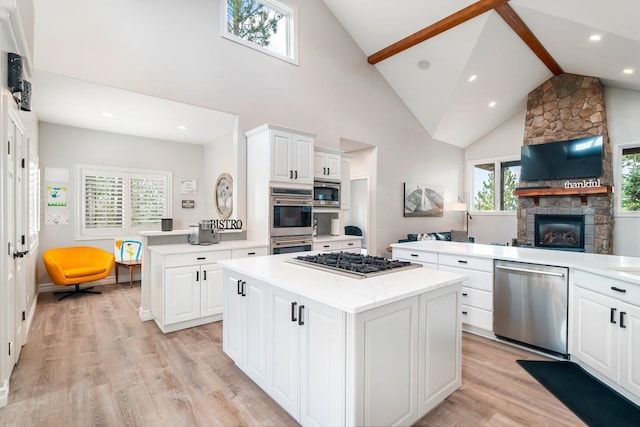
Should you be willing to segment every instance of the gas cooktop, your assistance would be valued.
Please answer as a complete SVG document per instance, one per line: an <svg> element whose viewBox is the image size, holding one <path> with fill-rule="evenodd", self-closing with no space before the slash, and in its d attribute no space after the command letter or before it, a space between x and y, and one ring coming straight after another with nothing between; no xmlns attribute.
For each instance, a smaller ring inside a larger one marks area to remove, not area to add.
<svg viewBox="0 0 640 427"><path fill-rule="evenodd" d="M306 266L357 278L366 278L413 268L420 267L422 265L403 261L391 260L386 258L366 255L355 254L347 252L332 252L309 255L304 255L289 259L286 261L296 264Z"/></svg>

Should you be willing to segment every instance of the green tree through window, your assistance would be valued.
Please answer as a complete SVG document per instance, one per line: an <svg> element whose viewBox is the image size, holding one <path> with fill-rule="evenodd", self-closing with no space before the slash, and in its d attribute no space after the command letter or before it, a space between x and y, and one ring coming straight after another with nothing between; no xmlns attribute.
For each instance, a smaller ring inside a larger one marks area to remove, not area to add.
<svg viewBox="0 0 640 427"><path fill-rule="evenodd" d="M622 178L622 194L621 207L623 211L640 211L640 147L637 148L623 149L622 164L622 168L621 172Z"/></svg>
<svg viewBox="0 0 640 427"><path fill-rule="evenodd" d="M254 0L227 0L227 26L228 32L243 39L265 47L269 46L271 37L277 33L279 22L285 15Z"/></svg>

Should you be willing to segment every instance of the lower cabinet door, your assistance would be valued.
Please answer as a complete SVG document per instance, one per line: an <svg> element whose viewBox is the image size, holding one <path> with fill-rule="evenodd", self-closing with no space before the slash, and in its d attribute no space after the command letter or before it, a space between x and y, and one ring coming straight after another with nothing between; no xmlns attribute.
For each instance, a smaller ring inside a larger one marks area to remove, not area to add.
<svg viewBox="0 0 640 427"><path fill-rule="evenodd" d="M302 326L298 324L299 312L298 295L270 285L268 292L267 321L268 340L267 345L267 393L295 419L299 419L299 378L300 332Z"/></svg>
<svg viewBox="0 0 640 427"><path fill-rule="evenodd" d="M625 313L622 317L620 327L624 326L621 330L620 373L620 385L638 397L640 394L640 307L628 304L622 304L621 309L621 313Z"/></svg>
<svg viewBox="0 0 640 427"><path fill-rule="evenodd" d="M418 419L418 413L416 403L418 372L418 320L419 316L418 297L414 297L360 313L356 317L356 408L356 425L381 426L410 425Z"/></svg>
<svg viewBox="0 0 640 427"><path fill-rule="evenodd" d="M165 293L164 297L165 323L167 325L179 322L191 320L200 317L200 266L188 266L184 267L167 268L165 271Z"/></svg>
<svg viewBox="0 0 640 427"><path fill-rule="evenodd" d="M459 293L455 291L443 290L420 296L420 303L418 381L418 416L421 416L433 408L461 385L461 326Z"/></svg>
<svg viewBox="0 0 640 427"><path fill-rule="evenodd" d="M219 314L223 312L223 278L222 267L217 264L209 264L201 266L201 311L201 317Z"/></svg>
<svg viewBox="0 0 640 427"><path fill-rule="evenodd" d="M248 279L244 282L243 311L243 335L244 339L243 346L244 371L252 380L262 388L265 388L266 382L266 338L267 318L266 314L267 308L267 287L265 283L252 279Z"/></svg>
<svg viewBox="0 0 640 427"><path fill-rule="evenodd" d="M243 368L243 308L244 302L241 293L242 278L234 273L229 274L223 274L223 290L224 310L223 333L223 350L235 363L238 367Z"/></svg>
<svg viewBox="0 0 640 427"><path fill-rule="evenodd" d="M300 346L300 416L298 421L304 426L340 426L345 424L345 371L344 316L343 312L316 302L300 297L299 302L299 323L301 327Z"/></svg>

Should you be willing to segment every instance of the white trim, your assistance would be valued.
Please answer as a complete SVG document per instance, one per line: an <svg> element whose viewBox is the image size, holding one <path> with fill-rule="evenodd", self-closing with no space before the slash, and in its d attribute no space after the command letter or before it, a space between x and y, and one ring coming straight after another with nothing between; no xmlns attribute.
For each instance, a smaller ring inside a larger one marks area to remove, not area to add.
<svg viewBox="0 0 640 427"><path fill-rule="evenodd" d="M621 175L622 159L622 151L627 148L633 148L640 147L640 141L633 142L621 143L613 145L614 149L612 154L613 156L613 168L614 188L619 190L614 192L614 217L627 217L636 218L640 217L640 211L621 211L622 185Z"/></svg>
<svg viewBox="0 0 640 427"><path fill-rule="evenodd" d="M278 59L295 65L299 65L298 41L299 37L298 32L298 18L297 7L294 5L290 5L280 1L264 0L256 0L257 2L282 13L287 16L288 22L288 28L287 35L289 56L280 54L274 51L232 34L227 31L227 0L220 0L221 12L220 35L224 38Z"/></svg>

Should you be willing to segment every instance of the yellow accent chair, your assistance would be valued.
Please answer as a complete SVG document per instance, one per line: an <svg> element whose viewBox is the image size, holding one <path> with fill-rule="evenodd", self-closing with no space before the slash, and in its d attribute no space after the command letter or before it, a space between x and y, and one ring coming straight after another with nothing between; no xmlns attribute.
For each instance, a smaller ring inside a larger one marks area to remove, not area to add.
<svg viewBox="0 0 640 427"><path fill-rule="evenodd" d="M42 256L45 267L54 284L62 286L66 286L75 285L75 290L61 291L54 292L54 294L64 294L59 300L82 293L89 293L100 294L100 291L92 291L93 286L86 288L80 289L80 284L105 278L110 274L114 265L115 259L113 254L98 248L82 246L70 247L50 249L44 252Z"/></svg>

